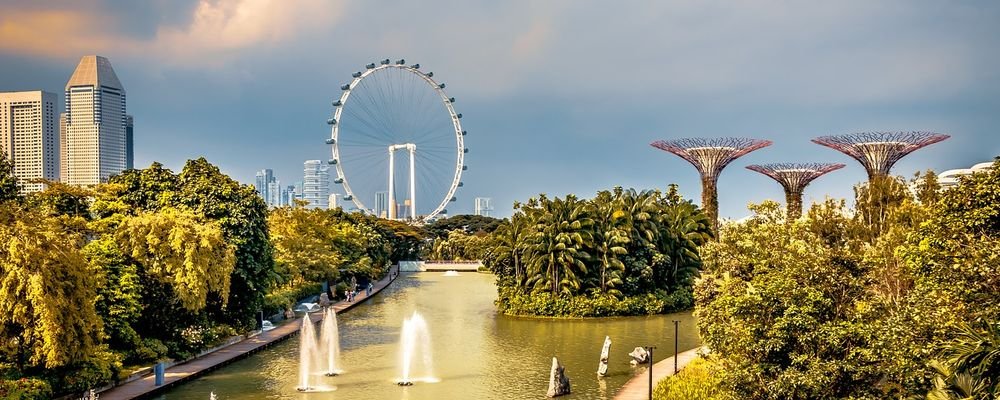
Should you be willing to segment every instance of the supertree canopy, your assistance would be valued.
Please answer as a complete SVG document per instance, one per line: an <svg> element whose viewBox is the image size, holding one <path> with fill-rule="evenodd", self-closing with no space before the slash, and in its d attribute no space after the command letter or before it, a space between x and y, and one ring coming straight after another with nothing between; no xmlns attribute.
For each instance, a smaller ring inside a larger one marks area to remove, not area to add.
<svg viewBox="0 0 1000 400"><path fill-rule="evenodd" d="M815 179L827 173L844 167L844 164L822 163L773 163L775 164L750 165L745 168L759 172L770 177L779 183L784 189L786 199L787 221L793 221L802 216L802 197L805 187Z"/></svg>
<svg viewBox="0 0 1000 400"><path fill-rule="evenodd" d="M892 166L903 157L912 152L923 147L942 141L950 137L949 135L920 131L901 131L897 132L865 132L834 136L824 136L811 140L818 144L829 147L844 153L859 161L867 171L869 179L879 176L888 175Z"/></svg>
<svg viewBox="0 0 1000 400"><path fill-rule="evenodd" d="M718 233L718 206L717 183L718 177L723 169L734 160L755 150L771 145L772 141L748 138L684 138L671 140L662 140L651 143L653 147L672 153L688 161L697 169L701 176L702 188L702 208L712 222L713 232Z"/></svg>

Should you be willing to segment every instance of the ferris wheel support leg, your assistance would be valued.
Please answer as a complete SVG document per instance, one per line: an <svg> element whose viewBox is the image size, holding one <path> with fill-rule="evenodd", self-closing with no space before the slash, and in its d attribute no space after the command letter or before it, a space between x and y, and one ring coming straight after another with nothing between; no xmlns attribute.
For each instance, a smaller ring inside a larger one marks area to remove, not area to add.
<svg viewBox="0 0 1000 400"><path fill-rule="evenodd" d="M391 220L396 220L396 211L394 191L394 150L392 146L390 146L388 151L389 155L389 165L388 188L388 212L387 217Z"/></svg>
<svg viewBox="0 0 1000 400"><path fill-rule="evenodd" d="M410 171L409 169L410 189L410 218L414 220L417 218L415 201L416 197L415 186L415 151L416 147L414 145L409 147L409 163Z"/></svg>

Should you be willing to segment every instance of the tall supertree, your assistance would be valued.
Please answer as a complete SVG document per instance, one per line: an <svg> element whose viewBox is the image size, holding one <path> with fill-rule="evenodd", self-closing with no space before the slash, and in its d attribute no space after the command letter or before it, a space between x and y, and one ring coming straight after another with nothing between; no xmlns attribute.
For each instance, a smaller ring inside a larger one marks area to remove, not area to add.
<svg viewBox="0 0 1000 400"><path fill-rule="evenodd" d="M779 183L784 188L786 202L787 221L797 220L802 215L802 199L804 188L817 178L827 173L844 167L844 164L822 163L773 163L775 164L750 165L745 168L759 172L770 177Z"/></svg>
<svg viewBox="0 0 1000 400"><path fill-rule="evenodd" d="M698 171L701 177L702 189L702 208L712 222L713 233L718 233L718 204L717 181L722 170L734 160L755 150L771 145L772 141L747 138L683 138L672 140L662 140L651 143L653 147L672 153L690 162Z"/></svg>
<svg viewBox="0 0 1000 400"><path fill-rule="evenodd" d="M922 131L909 131L889 132L877 131L875 132L864 132L834 136L824 136L813 139L813 142L842 152L859 161L865 168L870 180L877 176L887 176L895 163L908 154L918 149L944 140L950 137L949 135Z"/></svg>

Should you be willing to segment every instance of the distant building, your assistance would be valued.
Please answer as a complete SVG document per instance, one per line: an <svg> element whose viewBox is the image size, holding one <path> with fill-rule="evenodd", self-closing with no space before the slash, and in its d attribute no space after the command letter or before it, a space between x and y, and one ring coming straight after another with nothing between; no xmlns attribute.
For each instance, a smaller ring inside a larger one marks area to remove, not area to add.
<svg viewBox="0 0 1000 400"><path fill-rule="evenodd" d="M492 217L492 213L494 209L492 205L492 199L485 197L476 197L475 200L475 215L481 216Z"/></svg>
<svg viewBox="0 0 1000 400"><path fill-rule="evenodd" d="M304 183L301 181L297 181L294 185L294 193L295 199L299 200L303 200L304 192L303 194L304 188Z"/></svg>
<svg viewBox="0 0 1000 400"><path fill-rule="evenodd" d="M329 176L328 167L319 160L306 160L304 164L303 199L309 203L307 207L314 208L327 208L329 203Z"/></svg>
<svg viewBox="0 0 1000 400"><path fill-rule="evenodd" d="M263 169L255 173L255 188L257 191L259 196L267 203L269 203L269 184L276 181L276 180L271 169Z"/></svg>
<svg viewBox="0 0 1000 400"><path fill-rule="evenodd" d="M0 92L0 148L13 164L13 173L18 179L24 193L44 190L44 185L40 183L30 183L29 180L40 179L58 181L60 170L57 116L57 98L55 94L42 91L24 91L20 92Z"/></svg>
<svg viewBox="0 0 1000 400"><path fill-rule="evenodd" d="M388 199L388 191L380 191L375 193L375 215L380 218L388 218L388 212L389 208Z"/></svg>
<svg viewBox="0 0 1000 400"><path fill-rule="evenodd" d="M65 88L66 128L62 153L66 163L66 174L61 177L64 182L75 185L93 185L107 181L113 175L120 174L126 167L127 156L126 145L126 93L107 58L92 55L83 57L67 83Z"/></svg>
<svg viewBox="0 0 1000 400"><path fill-rule="evenodd" d="M275 179L267 184L267 195L266 202L269 207L279 207L283 205L283 199L281 195L281 189L280 180Z"/></svg>
<svg viewBox="0 0 1000 400"><path fill-rule="evenodd" d="M296 185L287 185L282 191L282 196L284 200L285 205L293 206L295 204L296 196Z"/></svg>
<svg viewBox="0 0 1000 400"><path fill-rule="evenodd" d="M126 115L125 137L126 149L126 169L134 169L134 117L130 115Z"/></svg>
<svg viewBox="0 0 1000 400"><path fill-rule="evenodd" d="M974 173L986 171L991 169L993 165L993 162L985 162L976 164L969 168L947 170L938 174L938 182L942 189L950 188L958 185L961 177L966 175L970 175Z"/></svg>
<svg viewBox="0 0 1000 400"><path fill-rule="evenodd" d="M336 193L331 193L328 198L328 208L331 209L335 209L340 206L340 201L339 203L340 198L340 194Z"/></svg>

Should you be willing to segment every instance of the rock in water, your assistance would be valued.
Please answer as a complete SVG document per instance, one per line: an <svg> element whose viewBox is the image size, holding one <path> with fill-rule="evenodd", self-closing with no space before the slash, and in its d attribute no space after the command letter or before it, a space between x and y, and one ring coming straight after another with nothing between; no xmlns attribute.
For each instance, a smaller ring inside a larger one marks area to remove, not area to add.
<svg viewBox="0 0 1000 400"><path fill-rule="evenodd" d="M553 357L552 370L551 368L549 387L546 396L549 397L555 397L568 394L570 393L570 382L568 378L565 374L564 367L559 364L557 358Z"/></svg>
<svg viewBox="0 0 1000 400"><path fill-rule="evenodd" d="M610 352L611 340L609 336L606 336L602 350L601 355L599 366L597 374L602 377L607 374L609 353Z"/></svg>
<svg viewBox="0 0 1000 400"><path fill-rule="evenodd" d="M642 347L636 347L632 352L627 354L634 359L629 362L634 366L635 365L644 364L648 362L649 353Z"/></svg>

